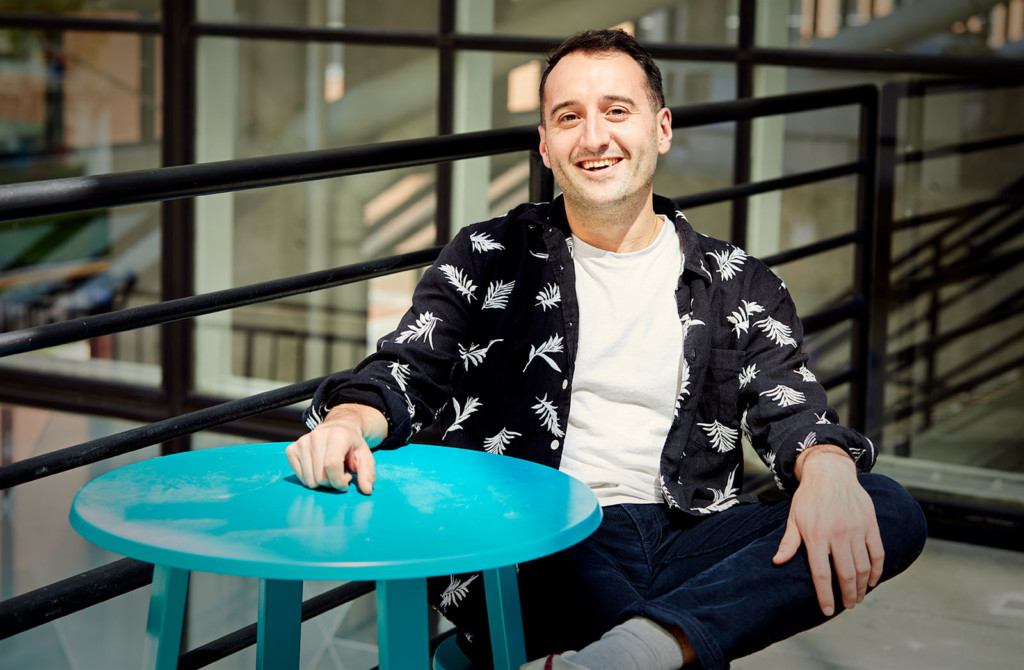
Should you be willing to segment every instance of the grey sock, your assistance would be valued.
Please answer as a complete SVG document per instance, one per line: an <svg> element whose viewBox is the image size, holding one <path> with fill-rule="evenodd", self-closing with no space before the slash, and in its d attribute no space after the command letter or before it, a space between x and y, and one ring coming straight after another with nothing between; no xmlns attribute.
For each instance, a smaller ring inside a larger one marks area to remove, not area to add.
<svg viewBox="0 0 1024 670"><path fill-rule="evenodd" d="M591 670L678 670L683 664L682 652L675 637L668 631L648 618L634 617L604 634L601 639L585 647L577 653L565 659Z"/></svg>

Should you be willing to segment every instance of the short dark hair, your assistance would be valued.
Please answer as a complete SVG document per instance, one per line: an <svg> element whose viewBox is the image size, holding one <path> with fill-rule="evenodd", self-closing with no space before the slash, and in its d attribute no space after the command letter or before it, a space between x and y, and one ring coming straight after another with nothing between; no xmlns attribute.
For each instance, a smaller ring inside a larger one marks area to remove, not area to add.
<svg viewBox="0 0 1024 670"><path fill-rule="evenodd" d="M664 92L662 75L651 54L628 33L620 29L608 29L604 30L590 30L577 33L566 39L548 55L547 64L540 81L539 93L541 120L543 124L544 104L544 90L549 74L561 59L567 55L579 51L589 54L613 52L623 53L631 57L642 69L646 75L650 100L659 109L665 106Z"/></svg>

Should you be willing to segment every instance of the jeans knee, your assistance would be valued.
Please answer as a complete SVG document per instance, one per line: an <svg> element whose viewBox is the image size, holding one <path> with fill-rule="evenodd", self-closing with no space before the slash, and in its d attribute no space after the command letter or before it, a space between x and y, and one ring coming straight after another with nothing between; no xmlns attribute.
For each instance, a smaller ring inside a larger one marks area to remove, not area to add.
<svg viewBox="0 0 1024 670"><path fill-rule="evenodd" d="M860 475L861 483L872 498L886 555L884 578L888 578L904 570L917 559L923 550L928 533L926 520L923 511L917 502L904 487L894 480L883 475L870 473Z"/></svg>

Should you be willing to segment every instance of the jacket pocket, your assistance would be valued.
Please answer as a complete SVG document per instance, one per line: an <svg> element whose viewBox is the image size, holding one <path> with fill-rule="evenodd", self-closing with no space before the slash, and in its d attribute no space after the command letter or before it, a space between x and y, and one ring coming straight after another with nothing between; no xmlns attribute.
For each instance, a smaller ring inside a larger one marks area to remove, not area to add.
<svg viewBox="0 0 1024 670"><path fill-rule="evenodd" d="M700 393L696 423L690 435L690 443L712 452L723 454L740 448L739 383L739 375L743 359L743 351L728 349L711 349L708 367Z"/></svg>

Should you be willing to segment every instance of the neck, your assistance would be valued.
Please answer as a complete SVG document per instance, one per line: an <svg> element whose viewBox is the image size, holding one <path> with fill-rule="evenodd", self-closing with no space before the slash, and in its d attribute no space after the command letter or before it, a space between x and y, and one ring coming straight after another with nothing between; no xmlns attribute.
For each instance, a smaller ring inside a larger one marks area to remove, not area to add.
<svg viewBox="0 0 1024 670"><path fill-rule="evenodd" d="M575 206L567 201L565 203L567 220L572 233L587 244L600 249L620 253L636 251L645 248L651 244L660 226L660 220L654 211L652 194L648 193L640 203L624 202L608 208L592 208Z"/></svg>

